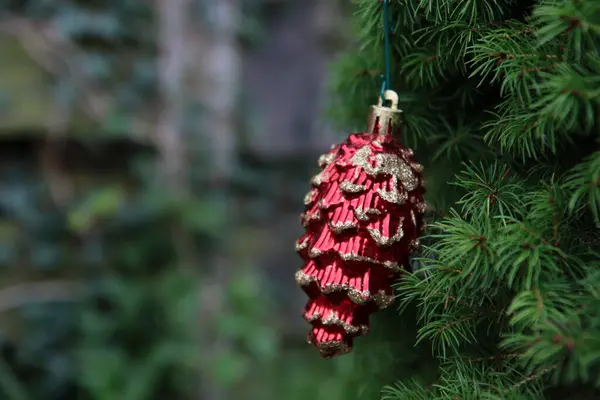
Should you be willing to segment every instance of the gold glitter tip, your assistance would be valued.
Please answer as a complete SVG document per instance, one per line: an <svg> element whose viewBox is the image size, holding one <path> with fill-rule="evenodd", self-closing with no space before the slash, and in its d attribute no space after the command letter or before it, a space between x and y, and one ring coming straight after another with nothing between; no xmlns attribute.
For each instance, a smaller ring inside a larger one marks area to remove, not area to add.
<svg viewBox="0 0 600 400"><path fill-rule="evenodd" d="M351 352L352 348L342 341L330 341L318 343L314 343L309 337L308 343L315 346L319 351L322 357L327 358L332 358L336 356L343 355Z"/></svg>
<svg viewBox="0 0 600 400"><path fill-rule="evenodd" d="M302 223L304 227L307 227L310 223L312 221L316 221L320 220L321 216L319 210L316 210L311 213L302 213L301 216Z"/></svg>
<svg viewBox="0 0 600 400"><path fill-rule="evenodd" d="M424 166L418 163L412 163L411 166L416 172L421 173L424 171Z"/></svg>
<svg viewBox="0 0 600 400"><path fill-rule="evenodd" d="M334 252L342 259L345 261L368 262L374 264L383 266L395 272L401 272L402 269L398 263L391 261L379 261L369 257L364 256L360 256L352 252L348 253L344 253L339 251ZM324 252L318 249L312 248L309 252L309 258L316 258L324 254Z"/></svg>
<svg viewBox="0 0 600 400"><path fill-rule="evenodd" d="M343 192L354 194L359 193L365 190L366 190L366 186L354 184L348 181L343 181L340 185L340 190Z"/></svg>
<svg viewBox="0 0 600 400"><path fill-rule="evenodd" d="M323 325L328 326L338 326L343 328L346 333L355 335L357 334L363 336L369 333L369 327L365 325L355 326L347 323L341 320L337 312L331 311L328 316L324 318L320 313L315 313L310 316L304 316L308 323L320 320Z"/></svg>
<svg viewBox="0 0 600 400"><path fill-rule="evenodd" d="M305 239L300 242L297 241L295 247L296 252L302 251L308 247L308 243L309 239L307 236Z"/></svg>
<svg viewBox="0 0 600 400"><path fill-rule="evenodd" d="M354 209L354 213L357 219L364 222L369 221L370 217L370 215L382 215L381 211L378 210L373 208L368 208L364 209L360 206Z"/></svg>
<svg viewBox="0 0 600 400"><path fill-rule="evenodd" d="M318 289L324 294L330 294L336 292L346 291L350 300L357 305L363 305L371 301L374 302L378 309L382 310L394 302L395 296L386 294L385 291L380 291L376 294L372 296L368 290L362 291L356 289L346 284L329 284L324 287L320 286L317 278L309 275L300 270L298 270L295 275L295 280L298 285L302 287L305 287L313 283L317 284Z"/></svg>
<svg viewBox="0 0 600 400"><path fill-rule="evenodd" d="M313 189L309 192L308 192L304 198L304 203L305 205L309 205L312 201L312 199L316 191L316 189Z"/></svg>
<svg viewBox="0 0 600 400"><path fill-rule="evenodd" d="M334 147L336 146L332 146L332 151L326 154L321 155L318 160L319 167L323 168L332 163L334 160L336 156L337 152L333 151Z"/></svg>
<svg viewBox="0 0 600 400"><path fill-rule="evenodd" d="M335 224L328 222L329 227L335 234L339 234L347 230L352 229L357 227L357 225L352 221L345 221L347 222L343 222Z"/></svg>
<svg viewBox="0 0 600 400"><path fill-rule="evenodd" d="M373 228L368 228L368 231L371 237L376 243L379 246L389 246L394 243L399 242L404 237L403 224L404 218L401 216L397 232L393 236L389 237L385 236L379 231Z"/></svg>
<svg viewBox="0 0 600 400"><path fill-rule="evenodd" d="M395 262L389 261L382 262L382 261L375 260L369 257L361 256L357 255L353 253L347 253L337 252L342 259L346 261L350 261L369 262L375 264L382 265L385 267L397 272L401 271L399 264Z"/></svg>
<svg viewBox="0 0 600 400"><path fill-rule="evenodd" d="M315 186L318 186L322 184L325 179L327 179L328 175L325 172L327 171L323 170L318 174L314 176L311 180L311 184Z"/></svg>
<svg viewBox="0 0 600 400"><path fill-rule="evenodd" d="M400 192L398 188L398 179L395 175L392 178L392 186L390 191L387 191L382 188L377 189L377 193L379 194L382 199L390 203L393 203L401 205L405 203L408 198L408 194L404 191Z"/></svg>
<svg viewBox="0 0 600 400"><path fill-rule="evenodd" d="M301 270L298 270L295 275L295 281L300 286L305 287L313 283L317 285L318 290L323 294L329 294L339 292L346 292L349 299L354 303L358 305L362 305L375 299L371 295L370 291L366 290L362 291L355 288L347 284L337 284L329 283L325 285L321 285L317 277L311 276L305 273Z"/></svg>
<svg viewBox="0 0 600 400"><path fill-rule="evenodd" d="M419 186L419 180L409 165L399 157L392 154L380 153L373 156L370 145L365 145L355 153L351 160L354 165L365 171L368 175L375 176L382 174L388 174L398 178L407 191L411 191L415 189ZM375 161L375 166L372 165L371 160L372 156Z"/></svg>
<svg viewBox="0 0 600 400"><path fill-rule="evenodd" d="M373 297L375 303L380 310L384 309L391 305L394 301L396 296L387 294L383 291L381 291L374 296Z"/></svg>

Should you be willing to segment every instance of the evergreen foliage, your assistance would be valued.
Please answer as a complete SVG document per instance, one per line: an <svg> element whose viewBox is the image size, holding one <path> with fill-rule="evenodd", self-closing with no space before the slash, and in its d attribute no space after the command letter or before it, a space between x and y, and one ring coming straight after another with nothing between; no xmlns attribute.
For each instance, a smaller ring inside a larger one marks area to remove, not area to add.
<svg viewBox="0 0 600 400"><path fill-rule="evenodd" d="M600 97L600 2L596 0L389 0L394 25L392 89L399 92L406 125L402 140L417 151L417 159L427 167L429 227L415 272L406 275L397 285L401 313L397 318L409 318L416 311L418 323L417 335L403 340L429 346L436 360L437 376L432 379L396 375L397 383L382 388L383 399L600 399L600 291L599 255L600 243L600 152L598 148ZM368 106L376 101L384 61L382 3L374 0L355 0L354 26L362 49L343 56L334 67L332 116L361 130Z"/></svg>
<svg viewBox="0 0 600 400"><path fill-rule="evenodd" d="M192 197L186 200L176 199L156 180L156 150L147 139L150 130L138 120L154 112L157 101L157 13L152 2L133 0L97 1L0 0L0 47L3 55L0 82L2 102L0 199L0 400L60 400L79 399L108 400L195 399L203 385L198 376L238 391L268 397L276 384L266 379L280 344L268 312L271 308L256 273L246 267L224 294L231 307L215 327L198 318L199 288L207 262L203 259L193 265L178 254L179 243L171 231L175 225L189 237L197 251L205 254L221 243L226 221L223 199L206 192L208 171L201 154L194 154ZM56 202L46 165L42 161L45 149L55 150L53 164L67 166L60 171L74 190L66 202ZM204 333L211 330L232 340L234 347L214 360L206 357ZM193 20L205 20L211 2L197 1L189 2ZM59 114L69 122L48 140L48 118ZM186 135L196 136L197 108L185 114ZM88 102L101 98L101 112L90 112ZM283 372L277 385L298 379ZM255 180L256 171L246 168Z"/></svg>

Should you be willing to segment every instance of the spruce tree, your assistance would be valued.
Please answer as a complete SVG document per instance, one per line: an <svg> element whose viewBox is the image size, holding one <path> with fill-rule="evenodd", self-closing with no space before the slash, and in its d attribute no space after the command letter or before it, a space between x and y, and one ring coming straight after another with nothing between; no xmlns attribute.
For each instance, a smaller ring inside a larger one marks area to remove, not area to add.
<svg viewBox="0 0 600 400"><path fill-rule="evenodd" d="M389 0L392 28L392 88L399 93L405 121L402 142L412 147L425 169L430 210L427 216L428 229L412 272L404 275L396 286L399 307L386 334L403 343L402 352L384 355L415 364L429 363L421 354L423 346L432 353L432 375L419 368L389 371L397 381L380 389L383 399L600 399L600 272L598 266L600 246L600 151L597 144L600 130L600 0ZM382 1L356 0L353 24L359 45L347 52L334 66L332 117L347 128L363 129L368 106L376 100L384 67ZM397 326L417 324L409 336ZM376 323L373 331L386 329Z"/></svg>

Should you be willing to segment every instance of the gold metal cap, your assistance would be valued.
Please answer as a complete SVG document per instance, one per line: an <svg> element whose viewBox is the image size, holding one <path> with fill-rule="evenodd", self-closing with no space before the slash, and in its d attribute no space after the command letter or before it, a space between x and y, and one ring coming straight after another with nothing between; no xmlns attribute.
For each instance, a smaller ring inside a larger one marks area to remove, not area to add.
<svg viewBox="0 0 600 400"><path fill-rule="evenodd" d="M376 135L385 135L389 133L393 135L397 133L402 121L402 110L398 109L398 104L399 98L397 93L390 90L384 92L383 99L379 95L379 99L378 104L371 106L371 112L368 121L367 132ZM383 101L384 100L392 104L388 107L383 105Z"/></svg>

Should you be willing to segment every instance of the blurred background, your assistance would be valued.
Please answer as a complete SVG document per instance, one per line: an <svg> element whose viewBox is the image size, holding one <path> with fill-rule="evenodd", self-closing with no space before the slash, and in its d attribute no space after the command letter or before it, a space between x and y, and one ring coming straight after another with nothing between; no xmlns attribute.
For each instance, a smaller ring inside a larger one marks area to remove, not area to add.
<svg viewBox="0 0 600 400"><path fill-rule="evenodd" d="M375 398L391 366L378 357L370 363L360 357L387 344L372 334L355 353L334 361L322 360L304 340L309 326L300 318L305 296L294 284L294 272L301 266L293 245L300 233L299 212L319 155L344 135L329 128L322 109L327 105L328 64L351 43L349 1L335 0L0 0L0 400L153 400L338 399Z"/></svg>

